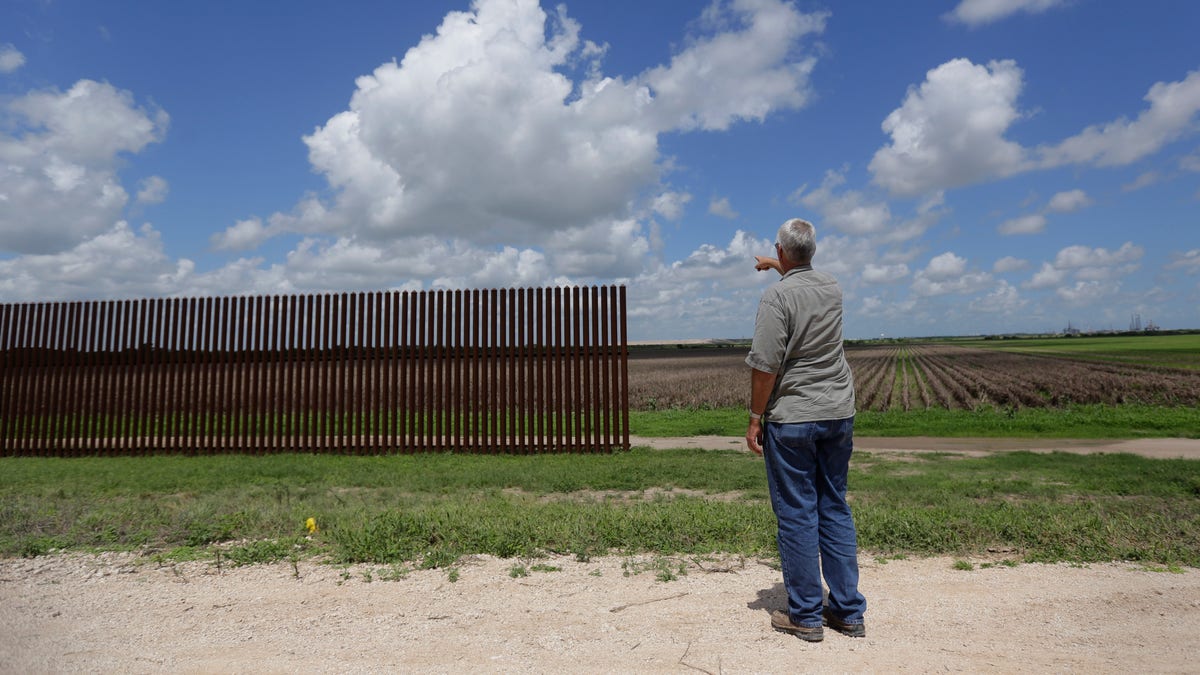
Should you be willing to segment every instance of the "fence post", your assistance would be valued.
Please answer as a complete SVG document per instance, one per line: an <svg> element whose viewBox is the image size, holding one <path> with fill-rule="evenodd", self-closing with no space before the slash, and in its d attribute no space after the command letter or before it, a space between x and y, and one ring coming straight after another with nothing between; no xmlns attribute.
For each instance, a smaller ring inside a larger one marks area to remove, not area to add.
<svg viewBox="0 0 1200 675"><path fill-rule="evenodd" d="M0 305L0 454L70 454L167 451L260 453L285 451L404 452L455 449L476 452L590 452L629 447L626 292L624 286L421 291L89 301Z"/></svg>

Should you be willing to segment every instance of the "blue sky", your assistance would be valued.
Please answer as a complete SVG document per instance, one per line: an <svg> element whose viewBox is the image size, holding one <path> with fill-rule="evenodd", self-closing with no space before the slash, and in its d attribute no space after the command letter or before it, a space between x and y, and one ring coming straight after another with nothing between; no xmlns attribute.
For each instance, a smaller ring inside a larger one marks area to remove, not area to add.
<svg viewBox="0 0 1200 675"><path fill-rule="evenodd" d="M778 224L797 215L817 224L817 267L837 275L844 289L846 337L947 335L1128 327L1134 314L1165 328L1200 328L1200 46L1200 3L1156 1L1132 4L1092 0L955 0L902 3L731 0L709 3L573 0L559 6L524 0L396 2L88 2L81 0L11 0L0 6L0 302L106 298L625 283L629 288L631 340L750 336L758 298L773 274L753 272L753 254L769 254Z"/></svg>

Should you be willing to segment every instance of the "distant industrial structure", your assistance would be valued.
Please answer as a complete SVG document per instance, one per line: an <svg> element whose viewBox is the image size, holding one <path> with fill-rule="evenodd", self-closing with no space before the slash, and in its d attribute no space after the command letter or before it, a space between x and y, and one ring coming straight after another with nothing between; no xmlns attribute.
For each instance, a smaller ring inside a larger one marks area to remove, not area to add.
<svg viewBox="0 0 1200 675"><path fill-rule="evenodd" d="M1144 325L1140 313L1132 313L1130 322L1127 332L1134 333L1148 333L1160 331L1161 327L1155 324L1153 320L1147 320ZM1084 334L1110 334L1123 332L1110 327L1108 330L1093 330L1091 329L1083 330L1074 325L1072 321L1068 320L1067 326L1061 331L1060 335L1072 336L1076 336Z"/></svg>
<svg viewBox="0 0 1200 675"><path fill-rule="evenodd" d="M1132 314L1129 330L1131 332L1153 332L1159 330L1159 327L1152 320L1148 320L1144 327L1143 326L1140 314Z"/></svg>

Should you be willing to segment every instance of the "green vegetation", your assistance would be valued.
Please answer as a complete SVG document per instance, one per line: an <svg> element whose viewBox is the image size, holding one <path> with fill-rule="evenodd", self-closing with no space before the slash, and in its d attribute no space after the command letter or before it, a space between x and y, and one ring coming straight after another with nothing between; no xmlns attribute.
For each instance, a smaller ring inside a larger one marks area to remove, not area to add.
<svg viewBox="0 0 1200 675"><path fill-rule="evenodd" d="M582 559L613 551L669 556L725 553L774 556L774 526L760 460L743 452L637 450L611 455L431 455L370 457L315 455L101 458L7 458L0 460L0 555L35 556L55 550L140 550L160 559L209 559L226 566L314 557L327 562L390 565L395 577L412 568L453 568L460 556L481 553L513 558L517 572L552 571L533 562L546 553L572 554ZM1014 559L1045 561L1137 560L1148 564L1200 566L1200 461L1142 459L1134 456L1006 453L977 459L929 455L901 458L861 453L849 478L864 552L884 558L936 554L967 558L998 549L1011 551ZM669 579L685 571L662 559L658 575ZM306 530L306 519L314 518L315 532Z"/></svg>
<svg viewBox="0 0 1200 675"><path fill-rule="evenodd" d="M861 411L855 417L855 433L862 436L1009 437L1044 438L1200 438L1200 409L1193 407L1165 407L1136 404L1113 405L1093 404L1074 404L1060 408L1001 408L986 406L974 410L935 408L907 411Z"/></svg>
<svg viewBox="0 0 1200 675"><path fill-rule="evenodd" d="M1012 352L1042 354L1098 361L1116 362L1136 365L1193 369L1200 369L1200 333L1149 335L1123 334L1104 336L1002 339L975 339L954 341L957 346L981 347Z"/></svg>
<svg viewBox="0 0 1200 675"><path fill-rule="evenodd" d="M951 459L923 455L910 462L891 461L877 455L858 463L850 479L862 547L875 551L970 555L993 549L1017 551L1027 561L1062 561L1130 560L1167 563L1173 560L1197 567L1200 545L1187 540L1200 530L1200 460L1154 460L1128 455L1084 455L1013 452L972 459Z"/></svg>
<svg viewBox="0 0 1200 675"><path fill-rule="evenodd" d="M739 407L718 409L694 409L676 408L652 411L630 410L630 427L632 435L650 437L682 437L708 435L725 436L741 436L745 434L748 421L747 409Z"/></svg>
<svg viewBox="0 0 1200 675"><path fill-rule="evenodd" d="M1177 437L1200 438L1200 409L1193 407L1166 407L1135 404L1115 405L1078 404L1060 408L1001 408L986 406L974 410L937 408L878 411L858 411L855 422L855 434L861 436L1010 437L1043 438L1164 438ZM743 436L746 430L747 414L744 409L698 410L630 411L631 434L648 437L679 437L703 435Z"/></svg>

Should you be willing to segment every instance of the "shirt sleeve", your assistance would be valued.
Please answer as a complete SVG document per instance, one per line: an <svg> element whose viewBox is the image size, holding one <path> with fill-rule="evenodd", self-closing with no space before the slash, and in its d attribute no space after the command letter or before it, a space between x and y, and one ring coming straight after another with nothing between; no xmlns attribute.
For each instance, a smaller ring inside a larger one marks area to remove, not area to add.
<svg viewBox="0 0 1200 675"><path fill-rule="evenodd" d="M765 372L778 373L785 357L788 339L785 317L781 307L768 292L760 301L755 322L755 329L751 349L745 361L752 368Z"/></svg>

